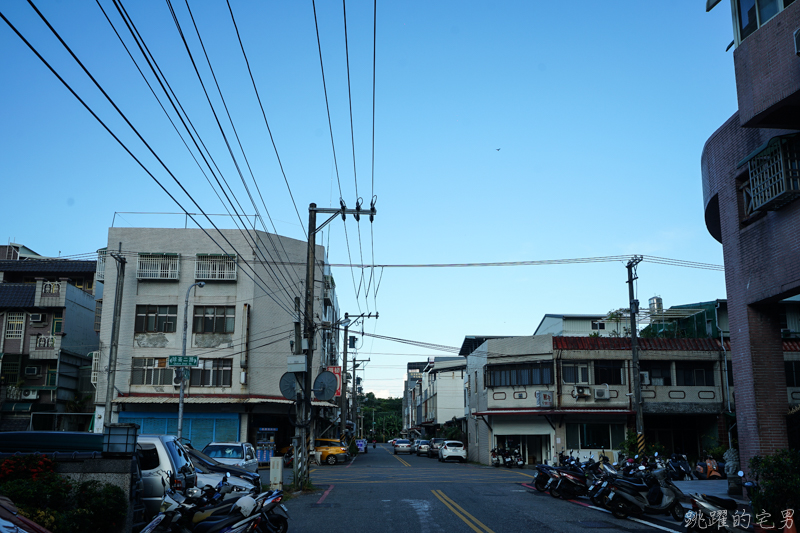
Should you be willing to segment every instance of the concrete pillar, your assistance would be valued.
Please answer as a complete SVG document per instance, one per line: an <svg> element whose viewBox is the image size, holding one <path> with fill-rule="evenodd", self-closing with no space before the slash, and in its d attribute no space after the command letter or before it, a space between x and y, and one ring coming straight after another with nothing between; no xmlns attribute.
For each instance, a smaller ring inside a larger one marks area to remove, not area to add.
<svg viewBox="0 0 800 533"><path fill-rule="evenodd" d="M778 306L774 304L762 304L757 306L736 305L729 308L731 319L731 333L735 404L742 466L746 468L750 458L756 455L769 455L780 449L788 447L786 420L787 403L783 348L781 336Z"/></svg>

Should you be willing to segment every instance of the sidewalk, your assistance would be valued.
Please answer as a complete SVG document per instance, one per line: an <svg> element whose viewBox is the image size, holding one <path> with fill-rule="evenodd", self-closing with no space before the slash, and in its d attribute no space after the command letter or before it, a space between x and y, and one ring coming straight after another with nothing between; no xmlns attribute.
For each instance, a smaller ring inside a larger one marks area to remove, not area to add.
<svg viewBox="0 0 800 533"><path fill-rule="evenodd" d="M735 495L733 496L728 494L728 480L692 480L690 481L675 481L673 482L685 495L690 496L696 493L705 494L723 498L730 498L737 502L740 508L749 509L749 501L741 495Z"/></svg>

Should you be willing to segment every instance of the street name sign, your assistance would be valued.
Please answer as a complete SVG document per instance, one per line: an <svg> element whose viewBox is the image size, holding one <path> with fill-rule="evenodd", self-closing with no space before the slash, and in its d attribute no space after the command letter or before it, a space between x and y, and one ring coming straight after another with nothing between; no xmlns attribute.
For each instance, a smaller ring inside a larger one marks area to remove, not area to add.
<svg viewBox="0 0 800 533"><path fill-rule="evenodd" d="M172 367L179 366L188 366L193 367L198 365L198 356L168 356L168 366Z"/></svg>

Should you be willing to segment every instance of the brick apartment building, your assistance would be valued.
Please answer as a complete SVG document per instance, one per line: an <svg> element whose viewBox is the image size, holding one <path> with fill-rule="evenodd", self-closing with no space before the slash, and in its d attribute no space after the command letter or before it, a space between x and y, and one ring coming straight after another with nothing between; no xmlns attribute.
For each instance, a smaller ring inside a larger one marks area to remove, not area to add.
<svg viewBox="0 0 800 533"><path fill-rule="evenodd" d="M800 124L800 60L795 32L800 28L800 3L789 0L731 0L735 48L733 52L739 109L706 141L701 160L706 226L711 235L723 244L735 389L737 426L743 464L752 456L768 454L791 445L798 448L800 442L796 433L790 436L786 429L800 427L796 415L789 421L789 404L800 399L800 390L792 391L789 402L782 386L787 380L783 346L783 332L778 303L800 294L800 201ZM712 9L720 1L708 0L706 9Z"/></svg>

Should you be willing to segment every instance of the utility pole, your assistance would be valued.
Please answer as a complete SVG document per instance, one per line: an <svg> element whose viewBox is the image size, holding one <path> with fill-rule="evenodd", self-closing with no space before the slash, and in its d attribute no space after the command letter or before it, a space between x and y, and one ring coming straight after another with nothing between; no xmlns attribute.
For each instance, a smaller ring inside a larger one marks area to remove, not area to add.
<svg viewBox="0 0 800 533"><path fill-rule="evenodd" d="M184 408L185 376L185 366L178 366L177 371L180 378L179 403L178 417L177 436L180 441L182 437L183 420ZM204 287L206 283L201 281L190 285L186 293L183 325L181 363L185 363L188 323L188 308L189 296L192 288L196 286Z"/></svg>
<svg viewBox="0 0 800 533"><path fill-rule="evenodd" d="M314 293L316 262L315 254L316 250L315 239L317 233L339 215L345 220L347 214L352 214L358 223L362 214L369 214L370 223L374 221L376 199L373 198L369 211L363 210L359 200L355 209L347 209L344 201L340 199L340 208L318 208L315 203L309 203L309 220L306 277L306 282L303 337L307 344L306 349L306 361L305 370L298 378L301 389L298 393L297 405L298 419L297 424L300 430L300 437L299 450L295 449L295 464L300 463L297 467L295 478L295 483L302 487L308 482L308 447L306 441L306 429L313 433L311 395L312 391L313 347L315 334L314 311ZM316 218L317 213L332 214L329 218L317 228Z"/></svg>
<svg viewBox="0 0 800 533"><path fill-rule="evenodd" d="M352 413L354 424L354 434L357 435L358 433L358 412L357 389L357 382L356 371L360 363L364 362L368 362L371 360L369 359L357 361L354 355L353 362L353 374L352 405Z"/></svg>
<svg viewBox="0 0 800 533"><path fill-rule="evenodd" d="M120 322L125 270L126 260L121 254L121 243L120 241L118 254L108 253L116 262L117 274L113 318L112 319L112 331L111 344L109 354L108 381L105 402L104 425L112 424L112 400L114 392Z"/></svg>
<svg viewBox="0 0 800 533"><path fill-rule="evenodd" d="M637 317L639 302L635 298L633 282L639 277L636 274L636 267L642 260L642 256L635 256L627 263L630 309L632 361L633 372L634 398L636 410L636 428L638 448L638 454L644 453L644 434L643 419L642 400L638 348L636 315Z"/></svg>
<svg viewBox="0 0 800 533"><path fill-rule="evenodd" d="M374 317L372 313L359 315L351 317L348 313L345 313L344 343L343 348L342 391L340 402L341 415L340 426L340 434L343 436L346 430L346 414L348 410L347 406L346 391L346 387L344 383L347 373L347 351L349 343L348 331L349 325L358 319ZM374 318L378 319L380 314L376 312Z"/></svg>

